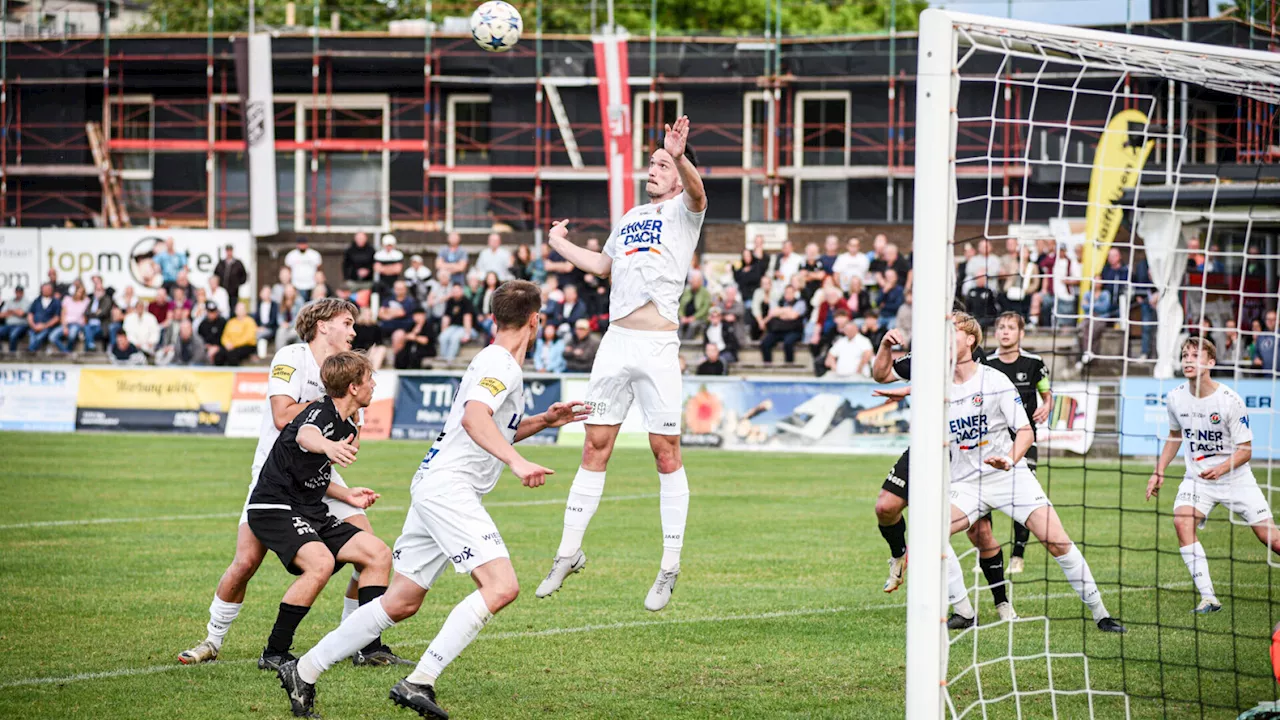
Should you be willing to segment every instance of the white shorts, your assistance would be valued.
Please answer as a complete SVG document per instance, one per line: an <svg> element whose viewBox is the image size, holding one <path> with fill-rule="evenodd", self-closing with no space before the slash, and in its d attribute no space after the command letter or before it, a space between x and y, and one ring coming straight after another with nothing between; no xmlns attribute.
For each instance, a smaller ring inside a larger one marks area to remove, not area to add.
<svg viewBox="0 0 1280 720"><path fill-rule="evenodd" d="M325 496L323 500L330 514L340 520L345 521L349 517L366 514L364 510L338 500ZM251 480L245 502L244 508L240 517L239 524L244 526L248 521L247 512L250 498L255 488L261 468L255 466L251 471ZM336 469L331 468L331 482L344 487L348 487Z"/></svg>
<svg viewBox="0 0 1280 720"><path fill-rule="evenodd" d="M967 515L970 524L993 510L998 510L1023 525L1032 512L1041 507L1052 505L1033 472L1026 468L1016 468L1011 472L998 474L951 484L951 503Z"/></svg>
<svg viewBox="0 0 1280 720"><path fill-rule="evenodd" d="M410 578L424 589L429 589L443 571L447 562L451 562L458 573L470 573L477 567L498 558L510 558L505 544L495 524L481 503L481 496L465 479L434 476L425 482L416 482L412 491L412 502L400 536L395 542L393 552L393 567L396 572Z"/></svg>
<svg viewBox="0 0 1280 720"><path fill-rule="evenodd" d="M1184 478L1179 485L1174 507L1191 506L1207 518L1215 506L1221 504L1240 517L1246 524L1251 526L1267 522L1272 518L1272 511L1266 498L1251 475L1247 478L1227 483L1207 481L1196 478Z"/></svg>
<svg viewBox="0 0 1280 720"><path fill-rule="evenodd" d="M593 365L585 401L591 410L591 415L584 423L598 425L621 425L634 399L639 400L647 433L663 435L681 435L682 381L679 365L679 340L676 331L640 331L610 325L602 340Z"/></svg>

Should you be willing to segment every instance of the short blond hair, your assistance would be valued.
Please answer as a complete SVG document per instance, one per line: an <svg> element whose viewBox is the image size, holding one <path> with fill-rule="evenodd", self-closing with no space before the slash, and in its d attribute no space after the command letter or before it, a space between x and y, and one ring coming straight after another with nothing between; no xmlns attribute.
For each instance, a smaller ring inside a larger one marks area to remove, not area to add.
<svg viewBox="0 0 1280 720"><path fill-rule="evenodd" d="M354 323L359 317L359 307L353 302L336 297L326 297L307 304L299 312L295 320L295 329L301 339L305 342L310 342L315 338L318 324L331 319L345 312L350 314Z"/></svg>
<svg viewBox="0 0 1280 720"><path fill-rule="evenodd" d="M360 383L373 373L373 365L364 354L352 351L344 351L328 357L321 368L321 377L326 393L332 398L341 398L346 396L351 385Z"/></svg>
<svg viewBox="0 0 1280 720"><path fill-rule="evenodd" d="M1206 355L1216 363L1217 357L1216 346L1212 340L1206 337L1190 337L1183 342L1179 353L1180 358L1185 354L1187 350L1193 348L1198 349L1202 357Z"/></svg>
<svg viewBox="0 0 1280 720"><path fill-rule="evenodd" d="M954 324L957 330L965 333L975 338L975 348L980 347L983 342L983 331L979 322L970 314L963 312L957 312L953 314Z"/></svg>

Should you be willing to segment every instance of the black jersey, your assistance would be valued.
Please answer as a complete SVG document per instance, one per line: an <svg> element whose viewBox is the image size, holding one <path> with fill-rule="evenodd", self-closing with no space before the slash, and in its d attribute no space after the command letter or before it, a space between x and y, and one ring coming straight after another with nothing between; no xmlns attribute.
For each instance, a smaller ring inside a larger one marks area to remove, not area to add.
<svg viewBox="0 0 1280 720"><path fill-rule="evenodd" d="M1001 360L998 353L994 353L987 359L986 364L1002 372L1013 382L1022 401L1029 418L1039 406L1040 392L1049 390L1049 372L1043 360L1040 356L1020 350L1017 358L1007 363Z"/></svg>
<svg viewBox="0 0 1280 720"><path fill-rule="evenodd" d="M908 353L894 362L892 367L893 372L899 380L910 381L911 377L911 354ZM982 364L987 362L985 351L979 347L975 347L972 352L972 359L977 363Z"/></svg>
<svg viewBox="0 0 1280 720"><path fill-rule="evenodd" d="M298 445L297 436L302 427L309 425L316 427L326 439L340 441L357 434L356 416L343 420L330 397L324 396L310 404L283 429L273 445L263 466L249 501L250 511L256 506L285 506L301 514L323 518L328 512L323 500L331 478L331 462L325 454L307 452ZM259 509L286 509L280 507Z"/></svg>

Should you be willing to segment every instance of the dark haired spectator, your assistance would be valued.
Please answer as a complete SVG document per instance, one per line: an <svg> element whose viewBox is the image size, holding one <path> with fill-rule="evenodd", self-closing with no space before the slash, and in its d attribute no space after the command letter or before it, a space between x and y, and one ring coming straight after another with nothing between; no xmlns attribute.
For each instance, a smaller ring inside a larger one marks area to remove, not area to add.
<svg viewBox="0 0 1280 720"><path fill-rule="evenodd" d="M177 323L177 327L168 341L157 350L155 361L157 365L174 365L183 366L206 365L208 357L208 351L202 338L196 333L190 319L183 319Z"/></svg>
<svg viewBox="0 0 1280 720"><path fill-rule="evenodd" d="M1138 307L1141 326L1141 359L1145 360L1152 357L1157 324L1156 305L1159 295L1151 279L1148 262L1145 255L1134 264L1131 291L1134 304Z"/></svg>
<svg viewBox="0 0 1280 720"><path fill-rule="evenodd" d="M212 274L219 277L221 286L225 288L230 299L234 301L238 299L241 287L247 282L248 276L244 264L234 256L234 246L228 243L224 249L224 257L217 263ZM189 287L187 293L190 298Z"/></svg>
<svg viewBox="0 0 1280 720"><path fill-rule="evenodd" d="M276 345L277 349L281 348L301 340L296 330L296 320L304 304L298 296L296 289L289 285L283 294L282 298L278 304L278 327L276 335Z"/></svg>
<svg viewBox="0 0 1280 720"><path fill-rule="evenodd" d="M514 254L511 269L512 275L515 279L530 280L534 270L533 266L537 260L534 256L532 251L527 244L521 244L517 248Z"/></svg>
<svg viewBox="0 0 1280 720"><path fill-rule="evenodd" d="M712 302L711 293L704 287L702 272L694 270L690 272L687 284L679 300L679 313L680 337L685 340L692 339L700 335L705 326Z"/></svg>
<svg viewBox="0 0 1280 720"><path fill-rule="evenodd" d="M1112 247L1108 252L1106 263L1100 273L1101 282L1110 295L1111 301L1111 314L1107 317L1117 317L1121 296L1127 293L1131 280L1129 266L1123 263L1121 252L1119 248Z"/></svg>
<svg viewBox="0 0 1280 720"><path fill-rule="evenodd" d="M802 340L806 311L806 305L794 286L789 285L784 288L782 298L771 307L764 320L765 331L760 343L760 349L764 364L772 364L772 352L775 345L782 342L785 361L789 364L794 362L795 356L794 347Z"/></svg>
<svg viewBox="0 0 1280 720"><path fill-rule="evenodd" d="M271 297L271 290L269 286L263 285L259 294L259 302L254 314L257 330L257 336L258 356L267 357L269 343L275 338L279 328L279 304L273 301Z"/></svg>
<svg viewBox="0 0 1280 720"><path fill-rule="evenodd" d="M160 270L164 287L169 288L177 281L179 271L188 266L188 258L186 252L179 252L175 250L175 240L171 237L165 239L163 246L152 258Z"/></svg>
<svg viewBox="0 0 1280 720"><path fill-rule="evenodd" d="M148 305L148 311L153 315L160 326L168 324L169 316L173 309L173 306L164 287L157 289L156 294L152 301Z"/></svg>
<svg viewBox="0 0 1280 720"><path fill-rule="evenodd" d="M318 282L316 275L322 264L322 257L318 251L310 247L309 240L306 236L298 235L295 241L296 247L284 256L284 263L292 272L293 284L303 302L309 301ZM218 298L213 298L216 303Z"/></svg>
<svg viewBox="0 0 1280 720"><path fill-rule="evenodd" d="M752 297L755 291L760 285L761 279L766 271L767 260L759 260L750 249L744 249L741 260L735 267L733 271L734 281L741 290L743 297L748 299Z"/></svg>
<svg viewBox="0 0 1280 720"><path fill-rule="evenodd" d="M572 285L579 288L585 283L585 273L552 249L548 244L544 244L544 248L548 253L545 258L544 265L546 272L557 277L558 286L562 288Z"/></svg>
<svg viewBox="0 0 1280 720"><path fill-rule="evenodd" d="M61 322L61 303L54 295L54 284L46 283L41 286L41 295L30 304L27 315L27 324L30 335L28 343L28 351L33 353L38 351L51 336L55 329Z"/></svg>
<svg viewBox="0 0 1280 720"><path fill-rule="evenodd" d="M886 330L893 328L898 310L905 300L904 290L900 283L901 278L905 276L890 266L883 273L880 278L880 324L885 326ZM895 247L889 244L886 249Z"/></svg>
<svg viewBox="0 0 1280 720"><path fill-rule="evenodd" d="M589 321L580 318L573 326L573 333L568 339L564 349L565 369L569 372L590 372L598 350L600 342L598 338L591 333Z"/></svg>
<svg viewBox="0 0 1280 720"><path fill-rule="evenodd" d="M563 301L557 305L553 318L548 322L553 322L562 335L568 335L579 320L589 319L590 315L589 310L585 302L580 298L577 287L572 284L563 288Z"/></svg>
<svg viewBox="0 0 1280 720"><path fill-rule="evenodd" d="M723 376L728 374L728 366L719 348L716 344L709 342L704 346L704 356L695 370L695 375L702 376Z"/></svg>
<svg viewBox="0 0 1280 720"><path fill-rule="evenodd" d="M610 315L609 306L610 284L606 281L593 288L591 292L586 298L589 319L594 331L604 333L608 328Z"/></svg>
<svg viewBox="0 0 1280 720"><path fill-rule="evenodd" d="M465 285L468 266L468 252L461 247L461 235L456 232L450 232L447 237L446 244L438 250L435 265L436 270L446 270L449 274L449 284Z"/></svg>
<svg viewBox="0 0 1280 720"><path fill-rule="evenodd" d="M205 307L205 315L196 327L196 332L201 338L205 345L208 363L214 362L214 357L221 346L223 334L227 321L221 314L215 303L208 302Z"/></svg>
<svg viewBox="0 0 1280 720"><path fill-rule="evenodd" d="M412 315L413 325L405 331L400 343L401 347L394 357L393 364L396 369L418 369L422 367L423 360L428 357L432 348L428 322L428 314L425 309L419 306L414 308Z"/></svg>
<svg viewBox="0 0 1280 720"><path fill-rule="evenodd" d="M385 336L392 336L397 330L408 331L414 324L412 315L418 306L417 301L409 294L407 285L404 280L397 280L393 285L391 297L383 299L378 314L382 331ZM392 346L396 351L400 348Z"/></svg>
<svg viewBox="0 0 1280 720"><path fill-rule="evenodd" d="M1048 327L1053 323L1054 308L1056 295L1054 287L1054 271L1057 259L1056 242L1050 238L1043 238L1037 241L1038 256L1036 260L1039 289L1031 296L1030 321L1033 326Z"/></svg>
<svg viewBox="0 0 1280 720"><path fill-rule="evenodd" d="M445 303L444 314L441 320L441 328L438 339L438 347L439 357L447 362L452 362L458 355L463 344L470 342L473 336L474 308L472 304L465 296L461 285L455 284L450 286L449 295Z"/></svg>
<svg viewBox="0 0 1280 720"><path fill-rule="evenodd" d="M704 345L708 344L713 345L717 348L719 356L723 357L726 363L735 363L740 353L740 343L734 328L724 321L724 314L719 306L714 306L709 310L708 321L703 334Z"/></svg>
<svg viewBox="0 0 1280 720"><path fill-rule="evenodd" d="M1277 313L1274 309L1265 313L1263 326L1260 333L1255 337L1250 362L1255 369L1260 369L1269 375L1273 375L1280 371L1280 352L1277 352Z"/></svg>
<svg viewBox="0 0 1280 720"><path fill-rule="evenodd" d="M820 257L818 246L814 243L808 243L805 250L805 257L800 267L799 274L803 279L803 285L801 289L801 296L809 306L814 303L814 296L822 286L823 280L827 275Z"/></svg>
<svg viewBox="0 0 1280 720"><path fill-rule="evenodd" d="M351 243L344 251L342 266L344 282L352 283L356 289L368 289L372 286L376 251L370 244L368 236L365 232L356 232Z"/></svg>
<svg viewBox="0 0 1280 720"><path fill-rule="evenodd" d="M965 295L965 305L967 312L977 320L982 328L987 329L993 326L998 312L995 294L987 284L988 277L980 271L978 275L973 278L973 284Z"/></svg>
<svg viewBox="0 0 1280 720"><path fill-rule="evenodd" d="M477 325L487 340L495 336L496 332L492 308L492 300L501 283L497 274L491 271L485 275L478 302L474 302L477 312Z"/></svg>
<svg viewBox="0 0 1280 720"><path fill-rule="evenodd" d="M863 322L860 328L861 331L871 342L874 347L878 348L882 339L887 333L889 329L883 326L878 315L873 311L868 311L863 317Z"/></svg>
<svg viewBox="0 0 1280 720"><path fill-rule="evenodd" d="M24 286L15 286L15 294L14 298L0 302L0 319L3 319L3 325L0 325L0 341L7 341L8 352L15 352L18 341L27 333L28 327L26 318L32 303L26 296Z"/></svg>
<svg viewBox="0 0 1280 720"><path fill-rule="evenodd" d="M87 350L93 350L100 339L104 346L110 345L104 330L111 321L114 304L113 291L105 287L101 276L96 274L90 277L93 288L86 316L85 333Z"/></svg>
<svg viewBox="0 0 1280 720"><path fill-rule="evenodd" d="M387 349L383 344L384 338L371 308L365 307L360 310L354 326L355 336L352 342L352 349L366 352L373 367L378 370L383 366Z"/></svg>
<svg viewBox="0 0 1280 720"><path fill-rule="evenodd" d="M108 351L109 362L114 365L146 365L146 355L129 340L127 334L122 330L116 333L115 338Z"/></svg>
<svg viewBox="0 0 1280 720"><path fill-rule="evenodd" d="M565 349L566 341L557 334L555 326L544 323L534 349L532 359L535 371L553 373L564 372L566 367Z"/></svg>

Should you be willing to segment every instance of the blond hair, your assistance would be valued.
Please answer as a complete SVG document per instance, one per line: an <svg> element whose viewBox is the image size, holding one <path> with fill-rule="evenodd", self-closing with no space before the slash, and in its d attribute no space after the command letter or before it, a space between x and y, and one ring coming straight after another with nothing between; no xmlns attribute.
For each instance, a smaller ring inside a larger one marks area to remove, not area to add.
<svg viewBox="0 0 1280 720"><path fill-rule="evenodd" d="M953 319L956 330L964 332L975 339L974 347L981 347L983 340L983 331L979 322L970 314L963 312L954 312Z"/></svg>
<svg viewBox="0 0 1280 720"><path fill-rule="evenodd" d="M307 304L299 312L295 320L295 329L301 339L305 342L311 342L316 336L318 323L330 320L344 312L350 314L354 323L358 319L359 309L356 304L350 301L335 297L326 297Z"/></svg>
<svg viewBox="0 0 1280 720"><path fill-rule="evenodd" d="M1212 340L1206 337L1192 337L1185 340L1182 344L1179 355L1180 359L1191 347L1199 350L1201 357L1206 356L1211 359L1216 363L1217 357L1216 345Z"/></svg>
<svg viewBox="0 0 1280 720"><path fill-rule="evenodd" d="M373 365L364 354L352 351L343 351L327 358L321 369L321 377L326 393L333 398L341 398L346 396L351 385L360 383L373 372Z"/></svg>

